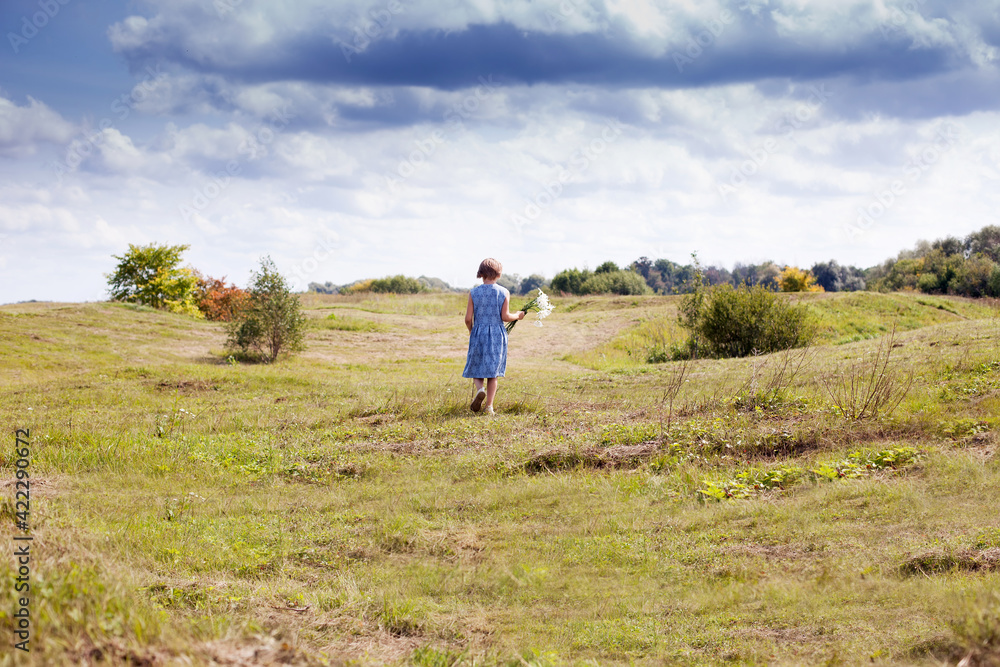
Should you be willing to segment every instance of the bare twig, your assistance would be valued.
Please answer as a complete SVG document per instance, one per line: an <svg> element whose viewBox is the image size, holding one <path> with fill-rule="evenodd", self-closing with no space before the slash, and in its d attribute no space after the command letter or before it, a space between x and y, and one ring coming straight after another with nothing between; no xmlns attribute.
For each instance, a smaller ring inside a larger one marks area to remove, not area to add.
<svg viewBox="0 0 1000 667"><path fill-rule="evenodd" d="M660 437L663 438L665 432L663 421L663 413L664 405L667 405L667 415L666 430L669 431L672 421L675 401L684 383L689 370L690 360L685 359L678 365L673 368L663 388L663 392L659 406L660 422Z"/></svg>
<svg viewBox="0 0 1000 667"><path fill-rule="evenodd" d="M789 348L762 359L760 355L754 350L750 374L734 395L734 401L739 408L751 411L771 403L778 394L789 386L813 355L808 348L793 349Z"/></svg>
<svg viewBox="0 0 1000 667"><path fill-rule="evenodd" d="M896 346L896 326L882 341L869 359L860 359L844 370L839 369L835 375L824 380L824 385L833 403L847 419L858 421L891 414L908 394L914 380L913 371L904 372L891 362L892 349Z"/></svg>

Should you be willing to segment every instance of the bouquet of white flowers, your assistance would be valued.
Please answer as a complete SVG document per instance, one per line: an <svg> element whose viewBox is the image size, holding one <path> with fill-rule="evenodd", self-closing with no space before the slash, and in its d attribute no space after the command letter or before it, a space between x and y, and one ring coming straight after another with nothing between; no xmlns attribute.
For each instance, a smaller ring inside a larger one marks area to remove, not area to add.
<svg viewBox="0 0 1000 667"><path fill-rule="evenodd" d="M550 314L555 307L549 303L549 297L539 288L536 296L520 309L526 312L536 311L538 313L535 322L535 326L542 327L542 320ZM509 334L518 320L506 323L506 329Z"/></svg>

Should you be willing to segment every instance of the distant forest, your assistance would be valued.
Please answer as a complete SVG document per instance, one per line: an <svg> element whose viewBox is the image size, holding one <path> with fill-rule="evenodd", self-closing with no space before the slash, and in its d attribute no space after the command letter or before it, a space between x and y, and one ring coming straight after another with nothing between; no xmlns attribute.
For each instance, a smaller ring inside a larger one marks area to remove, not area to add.
<svg viewBox="0 0 1000 667"><path fill-rule="evenodd" d="M549 281L538 273L522 278L516 274L505 274L498 282L516 294L526 294L539 287L566 294L678 294L692 292L697 285L759 285L775 291L883 291L918 290L927 293L982 297L1000 297L1000 226L987 226L963 238L951 236L933 241L919 241L913 249L901 251L896 257L866 269L842 265L834 260L817 263L807 269L768 261L757 264L736 263L732 269L698 263L695 255L689 264L680 264L667 259L639 258L625 267L606 261L593 270L572 268L560 271ZM370 292L415 293L426 291L461 291L436 278L394 276L380 279L369 279L345 285L310 283L308 291L328 294Z"/></svg>

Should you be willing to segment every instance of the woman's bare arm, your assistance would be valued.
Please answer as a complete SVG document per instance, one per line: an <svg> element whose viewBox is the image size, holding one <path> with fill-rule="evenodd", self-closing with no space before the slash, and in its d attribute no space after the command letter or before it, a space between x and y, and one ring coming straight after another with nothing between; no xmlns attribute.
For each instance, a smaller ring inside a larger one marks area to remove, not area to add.
<svg viewBox="0 0 1000 667"><path fill-rule="evenodd" d="M513 314L510 313L509 308L509 294L502 305L501 316L502 321L507 322L518 321L524 318L526 314L524 311L518 311Z"/></svg>
<svg viewBox="0 0 1000 667"><path fill-rule="evenodd" d="M474 319L474 312L473 301L470 293L469 295L466 314L465 315L465 323L470 333L473 327Z"/></svg>

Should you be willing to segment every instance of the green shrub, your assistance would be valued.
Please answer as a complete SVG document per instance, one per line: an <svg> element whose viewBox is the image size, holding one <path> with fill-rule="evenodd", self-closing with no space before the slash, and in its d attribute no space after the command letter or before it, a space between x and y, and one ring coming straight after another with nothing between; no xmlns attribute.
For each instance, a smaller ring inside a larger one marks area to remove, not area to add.
<svg viewBox="0 0 1000 667"><path fill-rule="evenodd" d="M693 358L692 340L685 341L651 345L647 350L646 362L652 364L657 364L675 361L680 361Z"/></svg>
<svg viewBox="0 0 1000 667"><path fill-rule="evenodd" d="M641 275L632 271L614 270L616 271L603 271L590 275L583 283L580 289L582 294L604 294L633 295L650 294L651 290Z"/></svg>
<svg viewBox="0 0 1000 667"><path fill-rule="evenodd" d="M371 292L380 293L411 294L416 294L426 290L425 286L417 279L401 275L397 275L380 279L376 279L371 281L369 288Z"/></svg>
<svg viewBox="0 0 1000 667"><path fill-rule="evenodd" d="M700 290L685 297L681 305L680 324L689 330L703 355L718 357L743 357L755 352L764 354L807 345L816 333L804 307L790 305L776 294L760 286L734 288L727 284Z"/></svg>

